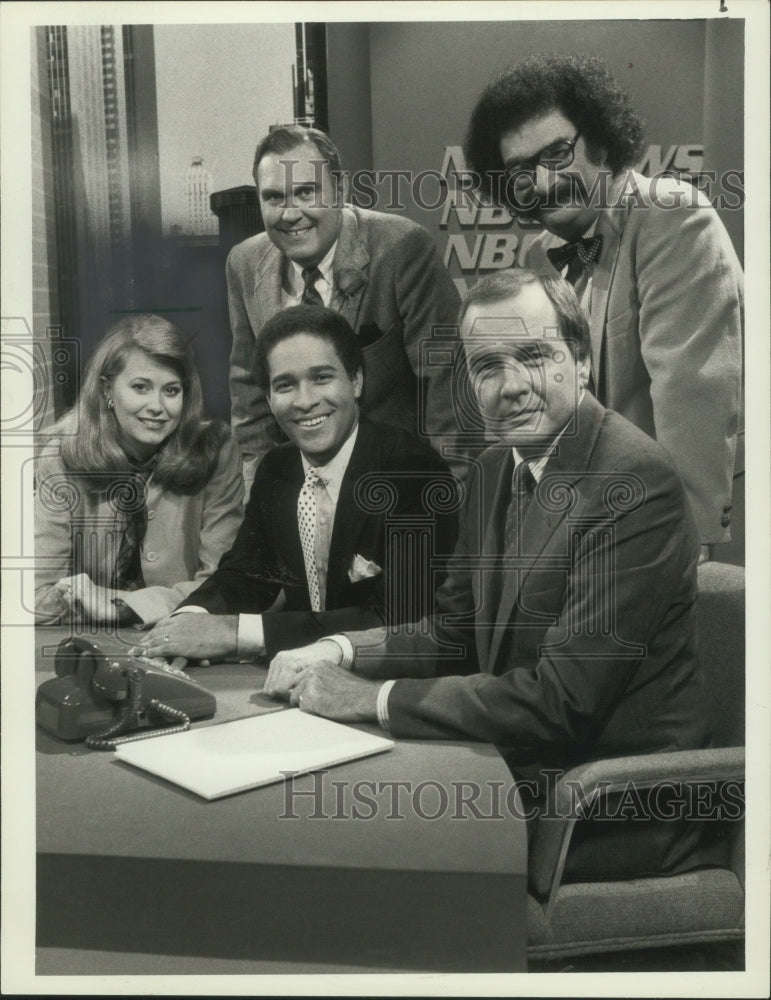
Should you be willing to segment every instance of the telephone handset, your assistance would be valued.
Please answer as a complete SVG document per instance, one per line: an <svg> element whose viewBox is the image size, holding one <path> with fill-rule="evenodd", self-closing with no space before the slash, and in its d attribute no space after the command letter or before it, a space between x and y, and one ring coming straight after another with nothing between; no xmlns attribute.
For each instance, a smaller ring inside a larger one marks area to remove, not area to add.
<svg viewBox="0 0 771 1000"><path fill-rule="evenodd" d="M87 745L95 749L112 749L120 743L143 739L159 734L159 730L147 728L167 723L160 731L165 734L189 729L191 719L212 716L216 710L216 698L195 680L162 660L104 652L93 642L83 637L71 637L59 643L54 662L56 677L41 683L36 696L36 723L63 740L85 740ZM140 729L144 731L127 736L121 734Z"/></svg>

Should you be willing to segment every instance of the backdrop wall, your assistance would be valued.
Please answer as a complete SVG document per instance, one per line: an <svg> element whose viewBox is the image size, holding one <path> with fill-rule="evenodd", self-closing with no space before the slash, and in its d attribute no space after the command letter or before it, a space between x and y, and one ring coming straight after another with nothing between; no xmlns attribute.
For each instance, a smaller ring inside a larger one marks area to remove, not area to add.
<svg viewBox="0 0 771 1000"><path fill-rule="evenodd" d="M376 171L440 172L448 176L463 165L460 152L470 112L481 90L496 74L533 53L558 51L600 55L629 94L638 113L647 121L647 151L640 164L647 174L668 168L684 174L715 170L743 171L743 21L676 21L372 23L368 25L328 24L328 61L331 133L351 170L365 168L366 146L371 137L371 167ZM409 215L432 231L451 271L462 290L478 273L515 263L529 235L502 212L474 212L461 203L449 211L436 176L425 174L418 194L409 179L392 176L378 185L376 207ZM743 253L741 212L717 204L741 257ZM716 199L723 189L713 184L707 192ZM741 200L735 195L723 199L734 205Z"/></svg>

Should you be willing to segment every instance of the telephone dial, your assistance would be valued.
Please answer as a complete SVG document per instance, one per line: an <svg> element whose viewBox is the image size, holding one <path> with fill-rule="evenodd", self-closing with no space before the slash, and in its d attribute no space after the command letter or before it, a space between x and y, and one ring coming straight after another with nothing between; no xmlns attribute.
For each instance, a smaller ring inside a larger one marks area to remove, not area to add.
<svg viewBox="0 0 771 1000"><path fill-rule="evenodd" d="M63 740L83 740L93 749L114 749L117 744L189 729L191 719L213 716L216 710L216 698L196 681L164 660L129 656L124 653L103 652L97 644L83 637L71 637L61 642L55 655L54 668L57 676L41 683L36 696L36 722L42 728Z"/></svg>

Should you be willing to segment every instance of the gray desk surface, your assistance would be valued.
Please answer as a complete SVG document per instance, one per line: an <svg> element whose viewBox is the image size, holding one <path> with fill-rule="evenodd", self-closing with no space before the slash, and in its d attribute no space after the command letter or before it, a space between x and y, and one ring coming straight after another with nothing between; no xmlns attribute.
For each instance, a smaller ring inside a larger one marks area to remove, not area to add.
<svg viewBox="0 0 771 1000"><path fill-rule="evenodd" d="M470 743L400 741L385 754L211 802L115 760L114 755L63 742L37 730L38 973L128 972L136 959L136 973L200 971L206 957L234 971L373 971L382 970L514 971L525 967L526 834L524 824L511 816L505 802L514 782L494 747ZM276 703L260 693L266 670L253 665L222 664L190 671L218 696L218 714L207 725L276 709ZM56 628L38 630L38 681L52 675L51 652L64 633Z"/></svg>

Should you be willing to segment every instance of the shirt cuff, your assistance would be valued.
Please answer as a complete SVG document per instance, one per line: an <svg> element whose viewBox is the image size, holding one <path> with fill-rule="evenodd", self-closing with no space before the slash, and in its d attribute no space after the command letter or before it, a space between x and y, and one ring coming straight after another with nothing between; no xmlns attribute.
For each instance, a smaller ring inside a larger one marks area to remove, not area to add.
<svg viewBox="0 0 771 1000"><path fill-rule="evenodd" d="M190 612L195 613L201 613L208 614L209 612L205 608L198 606L183 606L185 607L178 608L173 611L170 616L174 616L181 613L186 613Z"/></svg>
<svg viewBox="0 0 771 1000"><path fill-rule="evenodd" d="M390 732L390 720L388 712L388 699L390 692L396 681L394 678L385 682L380 686L377 697L376 710L378 721L381 727L385 730Z"/></svg>
<svg viewBox="0 0 771 1000"><path fill-rule="evenodd" d="M237 642L237 656L245 658L254 658L265 653L264 631L262 618L262 614L247 614L241 613L238 617Z"/></svg>
<svg viewBox="0 0 771 1000"><path fill-rule="evenodd" d="M352 671L354 663L354 652L352 644L349 638L344 634L335 634L324 638L335 642L341 650L342 658L339 665L346 670Z"/></svg>

